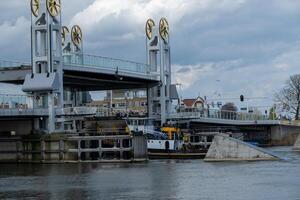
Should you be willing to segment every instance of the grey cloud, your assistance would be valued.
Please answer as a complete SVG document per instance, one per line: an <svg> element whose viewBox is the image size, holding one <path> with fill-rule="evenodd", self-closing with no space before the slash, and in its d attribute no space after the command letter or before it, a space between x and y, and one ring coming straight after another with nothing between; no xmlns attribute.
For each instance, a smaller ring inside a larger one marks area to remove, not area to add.
<svg viewBox="0 0 300 200"><path fill-rule="evenodd" d="M191 97L199 93L208 95L219 89L223 93L238 95L242 92L251 95L265 95L270 96L273 91L279 89L286 78L293 73L300 73L300 68L296 66L299 62L300 32L299 20L300 16L300 1L288 0L271 0L267 1L257 0L242 0L238 5L236 0L218 1L210 1L202 0L194 1L186 0L182 7L195 3L211 2L207 8L192 9L184 13L169 12L174 18L180 15L178 19L174 20L170 17L171 31L172 63L174 64L175 74L184 74L185 77L194 73L195 75L191 78L194 83L185 88L184 95ZM125 9L116 14L107 15L90 27L83 27L84 39L84 51L92 54L122 58L142 62L146 60L144 25L136 21L140 20L133 17L132 10ZM16 58L28 60L30 51L30 13L28 1L11 0L5 2L1 8L0 25L2 38L0 40L1 57ZM63 23L69 25L74 22L74 16L80 16L96 0L63 0ZM150 12L155 16L149 16L157 19L168 14L168 9L161 8L156 12ZM84 24L83 19L76 18L78 25ZM144 6L151 1L136 1ZM221 84L215 81L221 79ZM227 4L223 2L232 2Z"/></svg>
<svg viewBox="0 0 300 200"><path fill-rule="evenodd" d="M180 68L180 69L175 72L177 73L184 73L189 72L192 70L188 67L182 67L184 68Z"/></svg>

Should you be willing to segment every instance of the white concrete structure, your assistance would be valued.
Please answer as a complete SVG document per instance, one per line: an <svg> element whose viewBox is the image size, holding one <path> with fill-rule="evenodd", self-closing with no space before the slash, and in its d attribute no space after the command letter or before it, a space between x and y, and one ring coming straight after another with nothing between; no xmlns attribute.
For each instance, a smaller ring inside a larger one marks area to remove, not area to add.
<svg viewBox="0 0 300 200"><path fill-rule="evenodd" d="M207 161L214 161L212 162L219 161L250 161L271 160L275 160L279 159L278 157L267 151L263 149L249 144L236 139L235 139L223 134L217 134L219 135L215 135L214 139L210 147L204 160Z"/></svg>

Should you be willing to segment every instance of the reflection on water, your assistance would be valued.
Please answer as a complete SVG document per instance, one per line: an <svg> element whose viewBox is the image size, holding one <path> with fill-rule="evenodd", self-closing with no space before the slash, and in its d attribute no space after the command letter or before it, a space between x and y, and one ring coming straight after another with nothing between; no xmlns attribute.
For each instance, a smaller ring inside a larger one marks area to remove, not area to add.
<svg viewBox="0 0 300 200"><path fill-rule="evenodd" d="M300 200L300 153L291 152L289 148L275 148L274 151L280 156L285 158L285 161L265 162L246 162L224 163L206 163L201 160L177 161L173 160L155 161L149 161L148 163L132 164L78 164L56 165L16 165L0 164L0 199L112 199L126 199L130 200L141 199L196 199L213 200L217 199L232 200L250 200L257 199L266 200L270 199L275 200Z"/></svg>

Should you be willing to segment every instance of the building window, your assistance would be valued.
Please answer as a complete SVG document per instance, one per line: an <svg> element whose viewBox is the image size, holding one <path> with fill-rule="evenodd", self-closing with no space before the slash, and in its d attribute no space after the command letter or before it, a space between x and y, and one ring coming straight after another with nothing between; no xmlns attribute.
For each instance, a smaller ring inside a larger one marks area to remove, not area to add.
<svg viewBox="0 0 300 200"><path fill-rule="evenodd" d="M124 103L120 103L119 102L118 107L125 107L127 105Z"/></svg>

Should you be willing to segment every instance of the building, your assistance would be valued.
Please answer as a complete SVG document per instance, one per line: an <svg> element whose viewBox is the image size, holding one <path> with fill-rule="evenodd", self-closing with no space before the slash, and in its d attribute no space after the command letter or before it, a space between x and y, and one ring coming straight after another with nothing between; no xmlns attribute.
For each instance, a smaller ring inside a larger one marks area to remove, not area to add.
<svg viewBox="0 0 300 200"><path fill-rule="evenodd" d="M198 97L194 99L183 99L181 103L182 106L184 106L184 108L197 108L202 109L207 108L207 104L205 100L205 99L202 98L202 97Z"/></svg>
<svg viewBox="0 0 300 200"><path fill-rule="evenodd" d="M148 107L147 100L147 95L145 91L141 90L134 90L130 91L126 90L117 90L115 91L108 91L106 96L103 100L99 100L91 102L89 105L93 107L97 107L97 115L100 116L115 116L119 115L124 116L128 115L129 116L143 116L147 115L147 105Z"/></svg>

